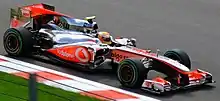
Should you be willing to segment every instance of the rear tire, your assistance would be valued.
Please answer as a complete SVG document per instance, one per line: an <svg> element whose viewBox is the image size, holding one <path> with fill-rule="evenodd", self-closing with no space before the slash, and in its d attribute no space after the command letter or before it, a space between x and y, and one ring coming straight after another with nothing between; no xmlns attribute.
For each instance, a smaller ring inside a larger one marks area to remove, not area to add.
<svg viewBox="0 0 220 101"><path fill-rule="evenodd" d="M123 86L131 88L140 88L142 84L144 81L144 80L147 76L147 67L146 69L140 59L126 59L121 62L120 63L117 70L117 77L120 82L122 85Z"/></svg>
<svg viewBox="0 0 220 101"><path fill-rule="evenodd" d="M10 55L13 56L27 56L31 54L32 52L33 47L33 43L32 34L28 29L22 27L17 29L13 28L9 28L4 34L3 42L5 51Z"/></svg>
<svg viewBox="0 0 220 101"><path fill-rule="evenodd" d="M169 51L165 52L164 56L174 60L180 61L179 62L187 67L189 68L187 69L191 69L191 63L190 58L187 53L179 49L174 49L170 50L167 50Z"/></svg>

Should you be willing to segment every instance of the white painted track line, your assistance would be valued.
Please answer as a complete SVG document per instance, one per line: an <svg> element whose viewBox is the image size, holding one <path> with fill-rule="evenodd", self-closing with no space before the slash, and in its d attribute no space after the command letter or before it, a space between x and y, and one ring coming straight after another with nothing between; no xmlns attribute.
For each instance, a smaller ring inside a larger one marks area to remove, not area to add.
<svg viewBox="0 0 220 101"><path fill-rule="evenodd" d="M139 99L121 99L117 101L160 101L160 100L145 96L135 93L124 90L117 88L113 87L103 84L89 80L75 76L60 72L50 69L40 66L32 64L18 60L10 58L9 58L5 56L0 55L0 59L3 59L9 61L6 63L1 63L1 65L7 66L26 71L27 69L27 72L38 71L43 71L56 74L62 76L67 77L72 79L71 81L66 80L67 81L60 81L60 83L63 83L69 85L74 85L74 83L76 87L80 87L84 89L85 90L101 90L103 89L112 90L126 94L134 96L138 98ZM50 85L55 85L50 82L43 82L47 84L50 83ZM68 86L67 88L62 88L68 90ZM10 71L8 70L4 69L6 70L4 71ZM75 81L73 83L72 80L73 80ZM14 72L16 71L11 71ZM79 86L80 85L82 86Z"/></svg>

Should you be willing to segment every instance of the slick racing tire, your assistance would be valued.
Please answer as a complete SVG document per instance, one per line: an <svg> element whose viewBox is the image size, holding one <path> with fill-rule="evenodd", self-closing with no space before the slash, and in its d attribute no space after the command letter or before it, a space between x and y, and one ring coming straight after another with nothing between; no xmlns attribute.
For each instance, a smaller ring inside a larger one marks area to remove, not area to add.
<svg viewBox="0 0 220 101"><path fill-rule="evenodd" d="M12 56L27 56L31 53L33 45L32 33L28 30L22 27L17 29L13 28L9 28L4 34L3 40L4 48L7 53Z"/></svg>
<svg viewBox="0 0 220 101"><path fill-rule="evenodd" d="M140 88L141 86L144 81L144 80L147 76L147 67L146 69L140 59L128 59L130 58L126 59L119 63L119 65L117 71L117 77L120 82L122 85L122 86L130 88Z"/></svg>
<svg viewBox="0 0 220 101"><path fill-rule="evenodd" d="M191 63L190 58L187 53L179 49L171 49L173 50L169 50L165 52L164 56L174 60L180 61L179 62L187 67L189 68L187 69L191 69Z"/></svg>

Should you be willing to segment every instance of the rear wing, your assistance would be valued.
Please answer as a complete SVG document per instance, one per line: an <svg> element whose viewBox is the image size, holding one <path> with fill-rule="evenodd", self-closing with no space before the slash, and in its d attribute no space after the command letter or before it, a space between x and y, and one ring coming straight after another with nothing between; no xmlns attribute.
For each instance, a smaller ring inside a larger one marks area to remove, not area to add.
<svg viewBox="0 0 220 101"><path fill-rule="evenodd" d="M49 14L60 14L53 11L55 11L55 6L47 5L49 4L39 3L41 4L36 4L24 6L16 8L11 8L10 11L10 28L26 27L27 26L33 27L33 21L32 17L40 15Z"/></svg>
<svg viewBox="0 0 220 101"><path fill-rule="evenodd" d="M43 8L48 10L55 11L55 6L54 6L47 4L42 3L40 4L44 7Z"/></svg>
<svg viewBox="0 0 220 101"><path fill-rule="evenodd" d="M28 26L31 22L31 12L25 9L19 8L11 8L10 11L10 28L15 28Z"/></svg>
<svg viewBox="0 0 220 101"><path fill-rule="evenodd" d="M31 12L31 8L37 8L44 9L52 11L55 11L55 6L50 5L48 4L41 3L37 4L34 4L21 7L24 8L28 8Z"/></svg>

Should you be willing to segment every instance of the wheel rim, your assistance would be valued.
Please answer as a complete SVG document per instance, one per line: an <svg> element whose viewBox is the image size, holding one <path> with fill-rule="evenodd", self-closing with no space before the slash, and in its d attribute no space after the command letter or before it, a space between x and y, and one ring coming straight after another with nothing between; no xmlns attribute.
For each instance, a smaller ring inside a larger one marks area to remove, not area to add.
<svg viewBox="0 0 220 101"><path fill-rule="evenodd" d="M12 34L10 34L6 37L5 44L7 50L13 53L19 50L19 41L16 35L15 35L11 33Z"/></svg>
<svg viewBox="0 0 220 101"><path fill-rule="evenodd" d="M131 82L132 81L134 77L134 73L132 69L129 65L125 65L121 67L121 72L120 70L121 78L124 82Z"/></svg>

